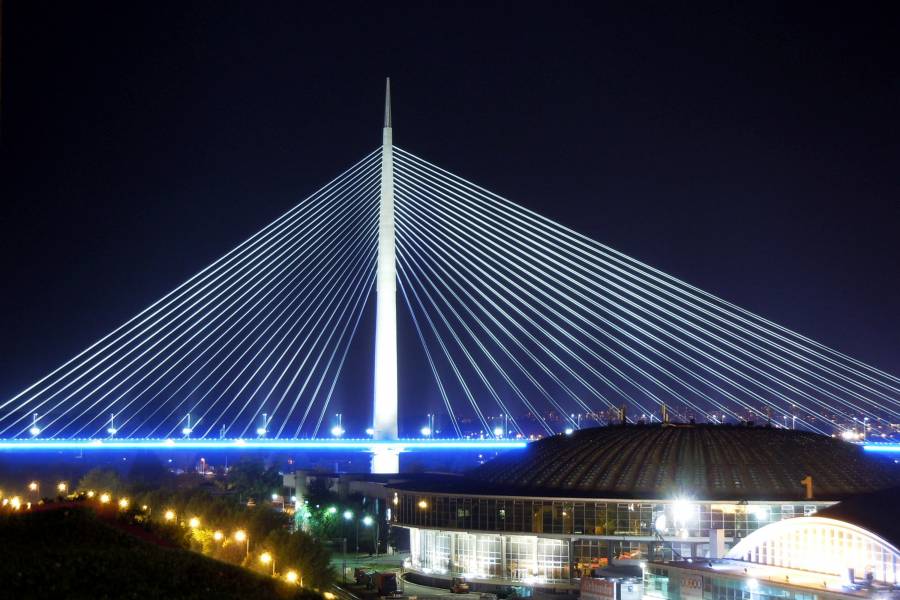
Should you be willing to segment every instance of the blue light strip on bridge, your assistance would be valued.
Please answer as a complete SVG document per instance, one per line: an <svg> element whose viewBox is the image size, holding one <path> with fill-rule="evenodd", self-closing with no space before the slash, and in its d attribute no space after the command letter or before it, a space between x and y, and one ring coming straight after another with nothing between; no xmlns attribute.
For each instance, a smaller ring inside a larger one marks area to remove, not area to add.
<svg viewBox="0 0 900 600"><path fill-rule="evenodd" d="M887 443L879 443L877 444L867 444L863 446L864 450L872 452L891 453L900 453L900 444L894 443L895 444Z"/></svg>
<svg viewBox="0 0 900 600"><path fill-rule="evenodd" d="M321 440L307 439L257 439L230 439L214 440L192 439L144 439L128 440L106 439L54 440L27 439L23 440L0 440L0 450L17 450L26 451L45 450L96 449L122 450L141 449L172 450L237 449L335 451L357 450L362 451L391 450L395 451L464 449L473 450L496 450L519 449L526 447L527 440L442 439L428 440L418 439L384 440L348 439Z"/></svg>

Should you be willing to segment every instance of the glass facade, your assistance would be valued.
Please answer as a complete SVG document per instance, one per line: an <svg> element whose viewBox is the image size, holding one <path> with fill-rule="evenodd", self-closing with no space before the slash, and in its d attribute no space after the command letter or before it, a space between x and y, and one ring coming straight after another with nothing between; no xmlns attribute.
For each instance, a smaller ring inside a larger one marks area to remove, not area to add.
<svg viewBox="0 0 900 600"><path fill-rule="evenodd" d="M455 575L474 574L495 579L523 580L537 578L552 581L566 580L607 564L610 559L659 560L708 556L710 530L723 529L728 548L762 526L785 519L812 514L831 503L733 503L686 501L652 502L607 500L580 500L490 497L397 491L394 497L393 524L411 529L412 568Z"/></svg>
<svg viewBox="0 0 900 600"><path fill-rule="evenodd" d="M569 544L566 540L528 536L477 534L463 532L410 528L410 567L423 573L482 579L516 580L538 583L568 582L570 578Z"/></svg>
<svg viewBox="0 0 900 600"><path fill-rule="evenodd" d="M395 522L400 525L496 532L564 534L609 536L654 536L657 530L664 531L666 536L675 535L686 538L708 537L710 529L724 529L726 539L739 539L767 524L798 516L808 516L833 503L751 503L676 502L573 501L549 499L527 499L442 495L425 495L399 492L397 496Z"/></svg>
<svg viewBox="0 0 900 600"><path fill-rule="evenodd" d="M764 581L718 577L658 566L651 566L644 571L644 598L663 600L822 600L835 598L835 593L823 593L809 589L795 589L773 585Z"/></svg>

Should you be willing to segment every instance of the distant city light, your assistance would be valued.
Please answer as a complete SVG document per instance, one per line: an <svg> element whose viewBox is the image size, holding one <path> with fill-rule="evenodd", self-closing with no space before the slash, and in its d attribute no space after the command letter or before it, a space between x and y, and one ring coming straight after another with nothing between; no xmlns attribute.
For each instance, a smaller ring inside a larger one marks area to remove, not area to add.
<svg viewBox="0 0 900 600"><path fill-rule="evenodd" d="M335 425L337 426L332 427L331 432L332 436L337 437L341 437L345 432L345 430L340 426Z"/></svg>
<svg viewBox="0 0 900 600"><path fill-rule="evenodd" d="M498 437L502 437L504 434L504 430L503 428L498 426L499 427L495 427L493 431L494 435Z"/></svg>
<svg viewBox="0 0 900 600"><path fill-rule="evenodd" d="M430 437L432 433L431 427L425 426L420 429L421 436L426 437Z"/></svg>
<svg viewBox="0 0 900 600"><path fill-rule="evenodd" d="M565 429L564 432L567 435L571 435L574 433L574 429L570 427L569 427Z"/></svg>
<svg viewBox="0 0 900 600"><path fill-rule="evenodd" d="M30 435L34 437L38 436L41 432L40 428L36 426L32 426L29 430Z"/></svg>

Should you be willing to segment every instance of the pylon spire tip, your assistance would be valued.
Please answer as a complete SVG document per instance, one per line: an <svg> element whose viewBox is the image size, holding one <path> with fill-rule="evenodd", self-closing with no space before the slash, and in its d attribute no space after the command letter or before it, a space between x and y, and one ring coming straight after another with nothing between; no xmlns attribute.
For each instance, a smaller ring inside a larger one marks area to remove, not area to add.
<svg viewBox="0 0 900 600"><path fill-rule="evenodd" d="M388 128L392 127L391 122L391 107L390 84L390 79L388 76L386 79L385 106L384 127Z"/></svg>

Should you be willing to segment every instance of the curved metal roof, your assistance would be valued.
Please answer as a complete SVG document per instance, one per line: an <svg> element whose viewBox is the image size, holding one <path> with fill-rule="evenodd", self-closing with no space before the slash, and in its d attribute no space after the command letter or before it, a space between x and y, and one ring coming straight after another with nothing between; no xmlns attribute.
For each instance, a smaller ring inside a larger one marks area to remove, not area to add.
<svg viewBox="0 0 900 600"><path fill-rule="evenodd" d="M529 495L573 497L670 499L683 493L697 499L800 500L805 499L805 487L801 480L811 475L815 500L836 500L852 495L900 485L900 466L868 455L859 446L810 432L761 427L702 425L627 425L584 429L569 435L558 435L532 443L526 450L502 455L470 472L465 485L455 484L461 493L475 493L481 487L487 495L505 489L504 495Z"/></svg>

